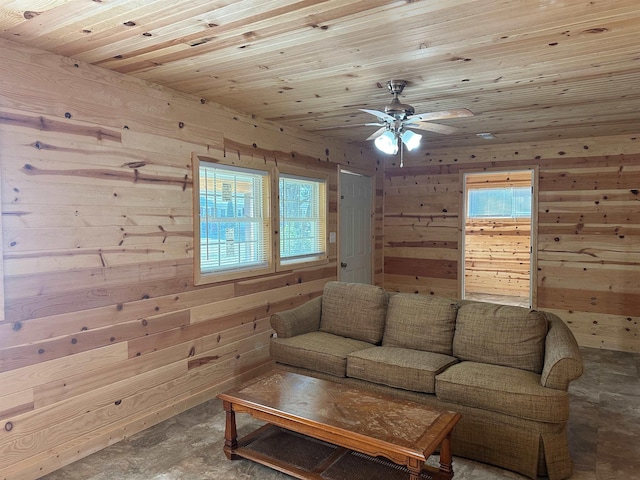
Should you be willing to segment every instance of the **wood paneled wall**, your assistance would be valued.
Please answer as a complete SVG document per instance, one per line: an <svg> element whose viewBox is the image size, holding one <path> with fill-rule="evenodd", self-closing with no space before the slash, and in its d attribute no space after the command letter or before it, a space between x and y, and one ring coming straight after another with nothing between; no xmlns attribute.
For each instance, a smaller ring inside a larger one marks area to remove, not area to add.
<svg viewBox="0 0 640 480"><path fill-rule="evenodd" d="M336 278L336 244L331 244L329 265L212 285L194 287L191 155L253 157L268 163L294 163L329 171L330 231L337 231L337 166L353 166L375 174L375 160L356 148L300 133L182 94L98 68L2 41L0 45L0 145L5 308L0 324L0 479L33 479L209 399L219 391L269 368L270 313L296 305L319 294L325 281ZM376 219L381 225L382 188L378 189ZM381 240L375 259L382 261ZM381 239L381 226L376 224L376 237ZM382 269L377 265L377 279L381 281Z"/></svg>
<svg viewBox="0 0 640 480"><path fill-rule="evenodd" d="M406 164L406 156L404 168L388 167L385 173L384 198L384 287L390 290L456 297L458 288L457 272L458 266L459 211L462 201L458 168L421 166L412 167Z"/></svg>
<svg viewBox="0 0 640 480"><path fill-rule="evenodd" d="M465 251L465 293L485 293L529 298L530 274L530 219L515 219L467 219L464 247Z"/></svg>
<svg viewBox="0 0 640 480"><path fill-rule="evenodd" d="M459 294L458 273L461 195L459 176L462 169L483 169L539 166L539 177L536 291L533 306L555 312L568 323L581 345L634 352L640 351L640 192L640 136L619 136L551 142L535 145L503 145L424 152L420 155L406 158L404 169L388 166L385 173L384 238L384 285L387 289L455 297Z"/></svg>

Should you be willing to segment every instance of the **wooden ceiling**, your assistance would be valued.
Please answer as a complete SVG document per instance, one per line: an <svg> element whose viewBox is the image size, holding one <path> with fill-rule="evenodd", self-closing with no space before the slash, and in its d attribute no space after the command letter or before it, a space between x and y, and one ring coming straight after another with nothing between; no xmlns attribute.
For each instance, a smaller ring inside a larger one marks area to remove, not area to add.
<svg viewBox="0 0 640 480"><path fill-rule="evenodd" d="M392 78L409 81L400 100L414 106L417 113L468 107L476 116L438 121L459 129L452 135L424 133L428 142L436 147L515 142L533 143L553 139L640 133L640 8L636 0L401 0L237 0L0 0L0 37L144 79L295 128L356 143L364 141L377 127L351 126L376 120L358 108L382 110L391 99L385 83ZM495 135L495 140L484 140L476 135L487 131Z"/></svg>

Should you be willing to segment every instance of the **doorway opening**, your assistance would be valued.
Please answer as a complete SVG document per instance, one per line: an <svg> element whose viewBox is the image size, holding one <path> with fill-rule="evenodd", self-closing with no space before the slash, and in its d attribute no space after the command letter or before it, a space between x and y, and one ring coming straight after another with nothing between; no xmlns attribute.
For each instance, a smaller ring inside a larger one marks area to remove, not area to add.
<svg viewBox="0 0 640 480"><path fill-rule="evenodd" d="M532 307L534 278L533 243L532 235L535 216L534 169L464 173L463 180L462 252L463 258L461 264L462 298L490 302L528 307Z"/></svg>

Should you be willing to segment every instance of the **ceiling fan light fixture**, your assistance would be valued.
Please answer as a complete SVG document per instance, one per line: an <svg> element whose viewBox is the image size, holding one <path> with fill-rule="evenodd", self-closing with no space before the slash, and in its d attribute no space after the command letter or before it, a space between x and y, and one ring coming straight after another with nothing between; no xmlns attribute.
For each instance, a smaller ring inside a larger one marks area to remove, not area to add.
<svg viewBox="0 0 640 480"><path fill-rule="evenodd" d="M374 140L377 149L389 155L400 153L400 166L403 167L403 150L412 151L419 147L422 137L423 136L407 129L412 128L444 134L450 134L456 131L454 127L432 123L433 120L450 119L474 116L470 110L463 108L424 113L416 115L414 107L400 102L399 97L408 82L404 80L390 80L387 84L390 92L393 96L393 100L385 106L383 111L361 108L360 111L373 115L377 118L377 122L365 123L366 126L376 126L381 127L366 138L367 141Z"/></svg>
<svg viewBox="0 0 640 480"><path fill-rule="evenodd" d="M408 151L412 151L419 146L421 141L422 135L421 135L407 129L401 136L402 141L405 145Z"/></svg>
<svg viewBox="0 0 640 480"><path fill-rule="evenodd" d="M387 130L382 134L375 139L374 143L377 148L384 153L389 154L396 154L398 151L398 144L396 136L391 131Z"/></svg>

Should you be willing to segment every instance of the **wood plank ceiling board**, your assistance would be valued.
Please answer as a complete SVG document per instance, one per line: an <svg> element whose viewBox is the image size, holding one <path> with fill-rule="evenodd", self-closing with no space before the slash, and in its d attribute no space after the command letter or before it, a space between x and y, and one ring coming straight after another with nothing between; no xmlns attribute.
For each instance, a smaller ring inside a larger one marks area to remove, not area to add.
<svg viewBox="0 0 640 480"><path fill-rule="evenodd" d="M187 0L112 0L108 2L89 2L81 0L0 1L0 37L146 80L293 128L364 146L373 128L359 125L375 120L359 108L381 110L392 100L385 83L393 78L409 81L400 100L413 106L418 113L466 107L476 114L472 117L437 121L459 129L451 135L423 132L432 148L441 148L631 134L640 131L640 60L637 49L640 32L640 11L635 0L615 0L586 3L581 0L494 3L480 0L427 0L408 2L385 0L275 0L271 2ZM492 132L496 139L485 141L477 133Z"/></svg>

